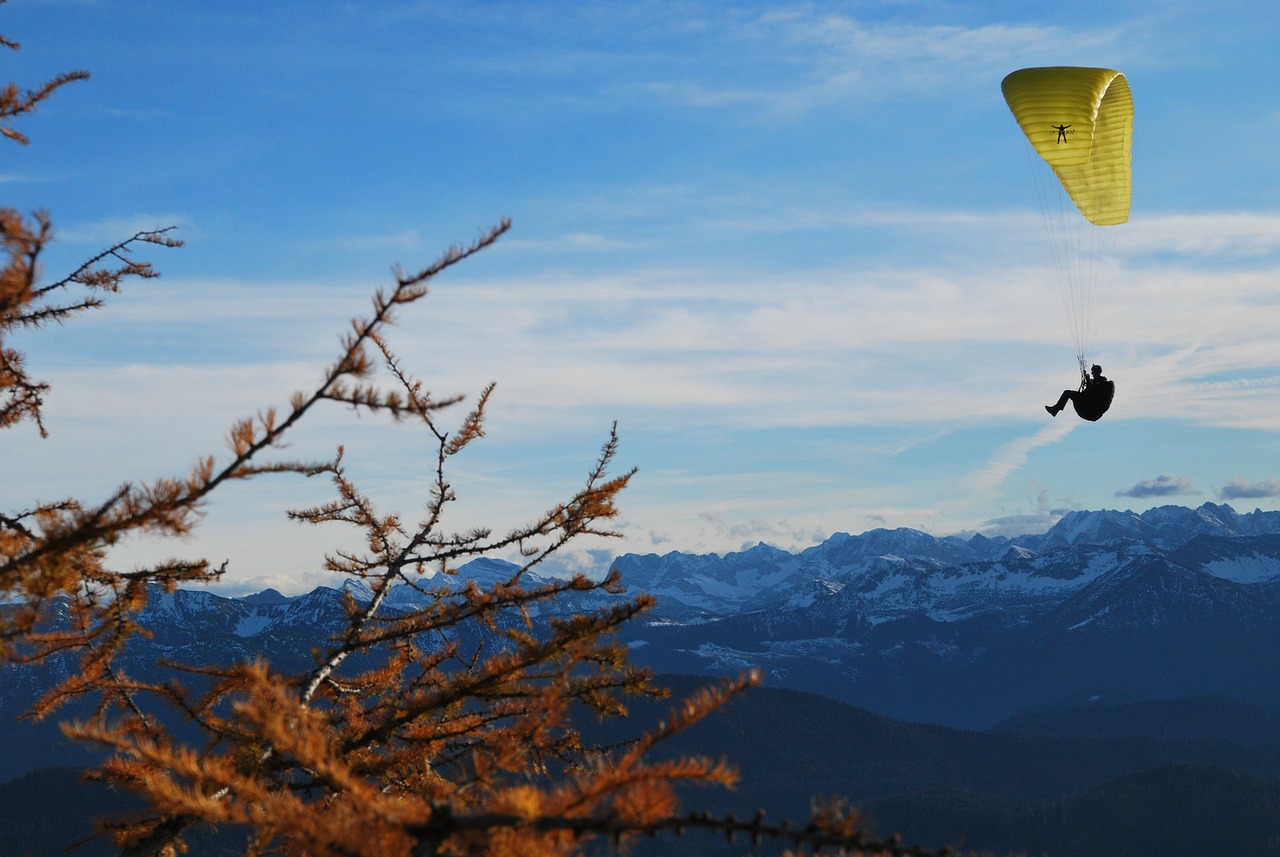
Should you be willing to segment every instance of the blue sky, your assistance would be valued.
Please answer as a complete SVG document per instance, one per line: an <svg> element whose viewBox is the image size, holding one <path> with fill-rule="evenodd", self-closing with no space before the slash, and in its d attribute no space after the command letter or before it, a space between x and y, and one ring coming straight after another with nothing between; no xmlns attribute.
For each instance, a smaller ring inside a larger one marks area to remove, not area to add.
<svg viewBox="0 0 1280 857"><path fill-rule="evenodd" d="M436 393L471 393L497 381L487 438L458 460L456 525L516 526L575 490L617 419L623 466L640 470L622 499L621 540L582 543L562 566L596 570L616 552L733 551L760 541L798 550L837 532L904 526L936 533L1042 531L1067 510L1229 502L1240 510L1280 508L1280 233L1276 15L1256 2L467 3L12 0L0 8L0 31L23 45L5 58L4 77L29 86L71 67L92 72L21 124L32 145L7 145L0 178L6 206L51 211L60 240L47 261L52 275L138 229L177 225L184 249L146 251L163 278L135 285L91 317L20 340L37 375L53 382L47 441L23 427L5 437L17 466L0 490L6 509L67 495L98 498L124 480L183 474L197 456L220 451L229 425L309 385L335 353L339 334L396 264L415 269L507 215L515 227L496 247L446 274L393 333L393 345ZM1136 101L1133 217L1117 230L1115 266L1091 355L1119 385L1114 409L1096 425L1042 410L1075 377L1074 357L1025 147L999 93L1003 75L1030 65L1104 65L1126 73ZM323 581L319 558L344 536L287 523L283 510L328 498L325 484L277 478L225 491L188 545L125 544L121 564L180 552L230 560L229 587L297 590ZM323 456L345 441L351 471L382 505L412 514L422 503L431 447L412 430L330 410L297 435L290 456Z"/></svg>

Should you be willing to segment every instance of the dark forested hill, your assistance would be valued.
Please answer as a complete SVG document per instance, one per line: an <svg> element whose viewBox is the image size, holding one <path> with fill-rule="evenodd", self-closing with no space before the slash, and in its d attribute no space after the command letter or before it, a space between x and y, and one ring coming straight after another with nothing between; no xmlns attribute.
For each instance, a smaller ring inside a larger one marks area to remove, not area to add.
<svg viewBox="0 0 1280 857"><path fill-rule="evenodd" d="M1056 735L1009 731L982 732L900 722L817 695L765 686L749 691L705 722L676 737L664 752L728 757L739 766L743 780L734 792L698 790L688 794L688 805L743 817L765 807L771 819L804 820L815 795L843 795L861 805L874 831L935 847L947 842L997 852L1016 851L1060 857L1102 853L1132 855L1228 854L1244 857L1280 855L1280 750L1263 729L1275 712L1217 700L1177 701L1127 712L1125 735ZM74 768L62 767L39 770L0 786L0 855L51 856L90 831L90 817L128 808L128 797L81 781ZM701 677L669 676L662 680L674 693L670 700L634 704L628 721L583 724L588 738L609 744L629 737L640 725L653 723L680 699L708 681ZM1240 742L1218 736L1156 737L1141 734L1143 719L1156 731L1169 731L1169 724L1205 716L1216 704L1229 713ZM192 857L222 857L238 841L232 831L223 831L221 837L200 839ZM743 853L742 843L727 850L709 836L700 853ZM667 853L662 841L641 845L642 855ZM1207 843L1230 844L1235 850L1205 849ZM110 852L92 848L76 853L93 856Z"/></svg>
<svg viewBox="0 0 1280 857"><path fill-rule="evenodd" d="M670 751L724 755L737 763L743 779L735 793L696 791L690 803L742 816L764 806L772 819L803 817L814 795L844 795L861 805L871 827L880 835L901 834L905 840L935 847L950 843L974 849L1067 857L1090 855L1275 855L1280 838L1280 755L1264 727L1276 713L1221 700L1177 701L1144 709L1154 731L1167 731L1170 723L1186 721L1185 711L1201 718L1216 705L1234 714L1233 730L1263 740L1250 744L1204 735L1164 738L1143 735L1140 714L1130 712L1128 734L1096 737L970 731L896 721L815 695L768 687L756 689L673 742ZM695 689L703 678L666 677L676 698ZM1232 832L1215 840L1239 848L1231 852L1202 848L1219 830ZM640 723L673 703L637 705ZM1095 832L1103 830L1113 847L1100 848ZM645 854L664 854L658 842ZM611 730L600 730L601 737L621 737Z"/></svg>
<svg viewBox="0 0 1280 857"><path fill-rule="evenodd" d="M891 796L871 801L866 808L877 827L910 830L914 841L934 847L947 843L974 849L1010 850L1049 857L1097 857L1102 854L1129 857L1274 857L1280 853L1280 782L1210 766L1176 765L1157 768L1110 781L1096 788L1060 801L1024 804L958 790L938 790Z"/></svg>

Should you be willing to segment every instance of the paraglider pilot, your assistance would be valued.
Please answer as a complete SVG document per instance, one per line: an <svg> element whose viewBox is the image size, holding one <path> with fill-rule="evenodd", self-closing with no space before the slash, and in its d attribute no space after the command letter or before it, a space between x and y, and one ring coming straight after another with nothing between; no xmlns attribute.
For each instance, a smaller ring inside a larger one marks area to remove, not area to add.
<svg viewBox="0 0 1280 857"><path fill-rule="evenodd" d="M1102 375L1102 366L1094 364L1091 368L1092 376L1082 373L1082 384L1078 391L1064 390L1057 403L1051 406L1045 406L1046 411L1055 418L1059 412L1064 409L1068 401L1072 403L1079 417L1089 421L1097 421L1110 408L1115 390L1114 383Z"/></svg>

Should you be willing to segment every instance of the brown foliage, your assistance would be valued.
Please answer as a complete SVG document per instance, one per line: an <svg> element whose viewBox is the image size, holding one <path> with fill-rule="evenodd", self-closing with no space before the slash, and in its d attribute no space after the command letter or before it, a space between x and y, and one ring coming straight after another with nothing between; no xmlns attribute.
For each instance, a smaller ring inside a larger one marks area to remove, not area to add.
<svg viewBox="0 0 1280 857"><path fill-rule="evenodd" d="M71 498L0 516L0 592L12 605L0 615L0 657L12 661L74 656L79 669L34 704L31 716L50 716L72 699L91 699L93 716L64 728L72 737L107 747L113 755L92 775L144 796L148 812L113 822L105 830L125 855L174 854L194 825L243 824L246 855L563 855L581 852L583 840L706 827L721 833L789 837L798 849L834 845L875 853L921 853L862 837L855 816L833 803L802 829L679 814L676 783L734 784L735 773L720 759L652 760L654 746L696 722L757 680L755 673L701 692L622 748L587 747L572 724L575 713L626 717L629 695L661 695L646 671L634 668L613 633L652 604L646 594L618 600L612 608L545 623L534 622L534 608L571 592L622 592L618 574L531 584L526 572L581 535L606 536L633 471L610 475L619 442L613 430L580 491L509 533L446 528L447 512L456 499L446 464L482 436L491 384L451 432L440 416L462 398L433 399L395 357L385 336L398 311L426 297L431 279L495 242L510 226L506 220L415 273L396 272L394 286L375 295L370 313L354 319L336 358L312 389L294 394L285 410L270 409L232 425L225 455L200 457L185 477L123 485L106 499L93 503ZM173 678L157 685L132 679L117 665L133 639L148 632L138 618L154 588L210 582L222 572L201 559L176 559L124 573L108 566L107 549L132 531L178 537L191 531L218 486L270 474L329 475L335 499L290 514L297 522L358 528L364 548L326 557L329 572L363 580L373 593L369 601L346 600L347 622L304 672L282 673L266 662L204 666L167 664ZM130 277L155 277L150 265L130 256L139 243L178 247L166 229L142 232L108 248L60 280L44 284L38 260L53 235L48 215L0 210L0 235L8 261L0 275L0 429L31 420L44 435L41 408L49 385L31 378L21 353L4 345L13 330L64 321L94 307ZM327 461L301 462L272 458L297 423L321 402L334 402L411 423L431 437L435 451L425 512L415 523L383 511L346 476L341 448ZM488 588L451 585L452 570L464 559L517 548L525 563L507 580ZM74 71L26 93L11 85L0 93L0 128L9 139L26 140L7 124L83 73ZM185 716L205 737L197 746L180 743L163 726L165 711ZM412 586L428 597L409 612L386 609L392 586ZM480 628L483 642L468 649L459 642L462 628Z"/></svg>

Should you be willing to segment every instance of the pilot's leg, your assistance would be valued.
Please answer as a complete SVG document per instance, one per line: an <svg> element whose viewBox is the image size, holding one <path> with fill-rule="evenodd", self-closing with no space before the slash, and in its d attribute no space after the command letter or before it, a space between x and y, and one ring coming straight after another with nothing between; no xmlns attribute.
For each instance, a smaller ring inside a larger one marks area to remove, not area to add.
<svg viewBox="0 0 1280 857"><path fill-rule="evenodd" d="M1051 406L1045 406L1046 411L1051 415L1056 417L1059 412L1064 409L1066 405L1069 401L1073 400L1078 391L1068 390L1064 390L1061 396L1056 404Z"/></svg>

